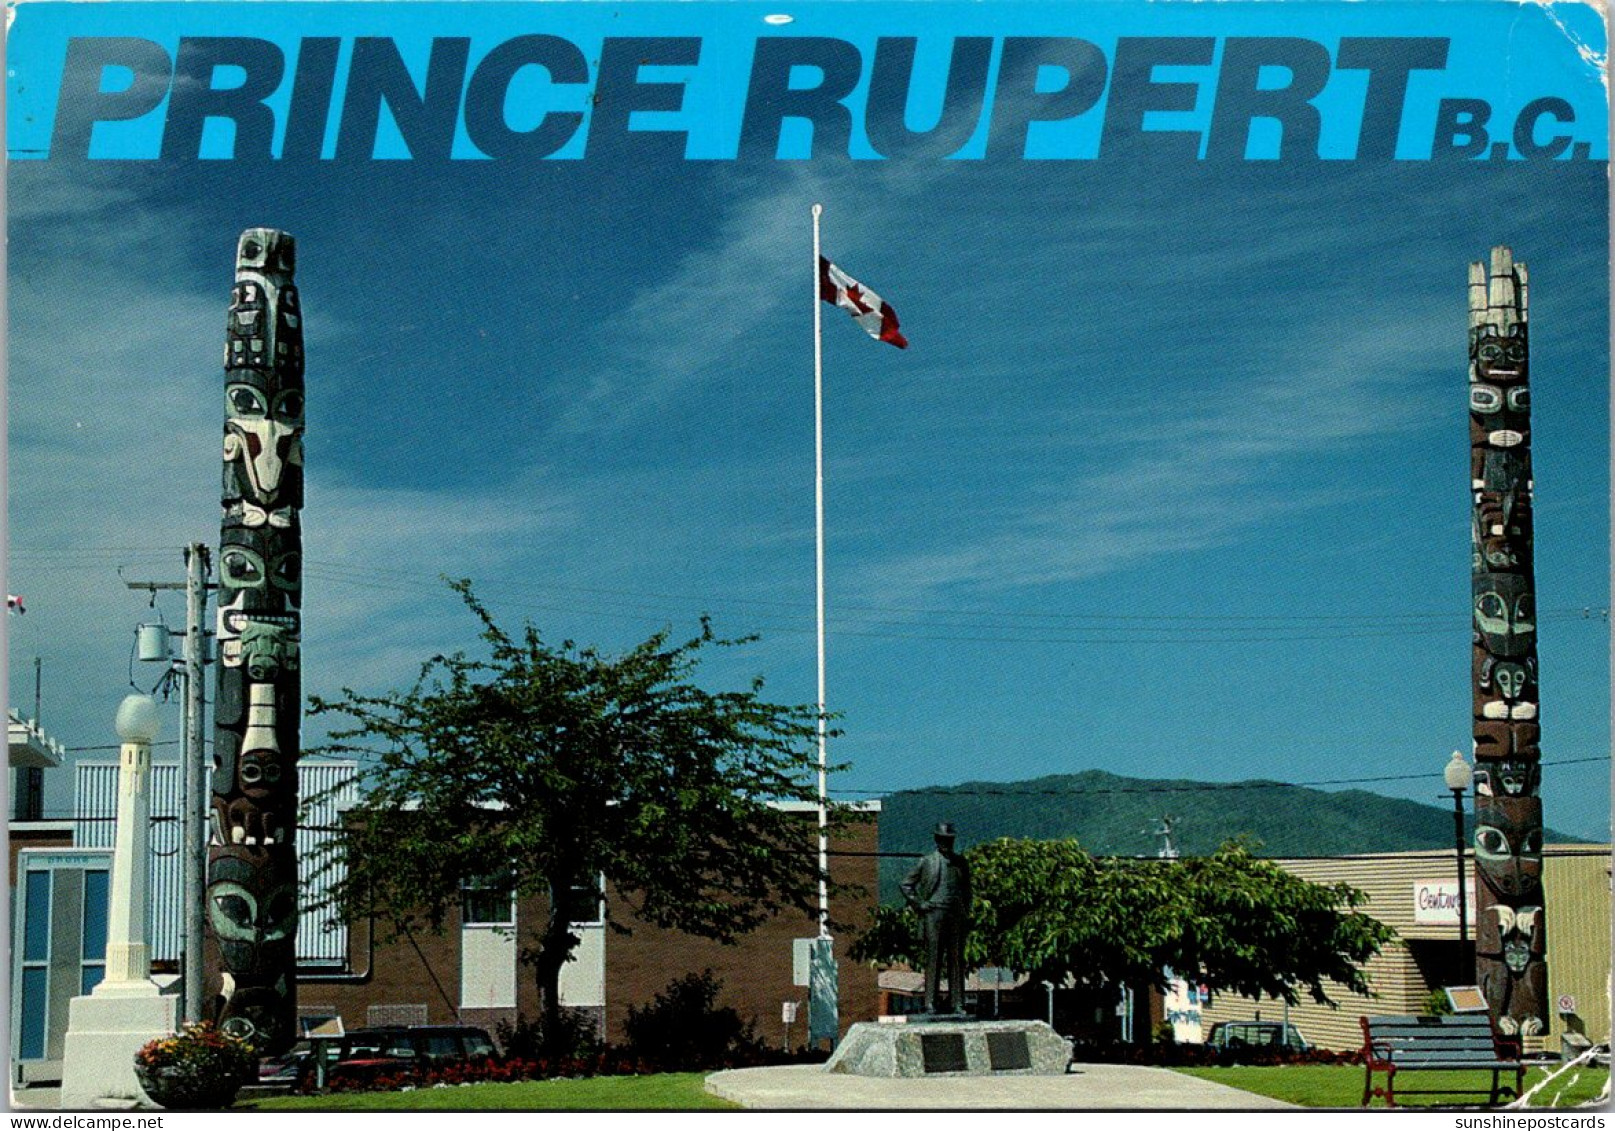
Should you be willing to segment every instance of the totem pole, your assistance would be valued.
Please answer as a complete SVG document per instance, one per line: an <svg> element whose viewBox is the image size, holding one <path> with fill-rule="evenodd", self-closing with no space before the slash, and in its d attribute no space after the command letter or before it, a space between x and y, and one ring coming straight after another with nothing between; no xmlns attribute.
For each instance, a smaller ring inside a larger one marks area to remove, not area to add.
<svg viewBox="0 0 1615 1131"><path fill-rule="evenodd" d="M1474 623L1472 661L1475 770L1476 973L1497 1028L1505 1034L1530 1035L1547 1032L1547 973L1544 955L1538 677L1534 600L1532 480L1529 414L1528 283L1526 265L1515 263L1508 247L1492 248L1490 263L1470 264L1469 398L1473 512L1472 585Z"/></svg>
<svg viewBox="0 0 1615 1131"><path fill-rule="evenodd" d="M285 1051L296 1041L295 937L298 919L298 878L294 844L300 735L300 513L303 503L304 364L301 312L294 284L295 243L287 233L255 227L240 236L226 338L222 522L217 630L218 674L206 912L211 950L207 986L210 1013L225 1031L251 1040L262 1055Z"/></svg>

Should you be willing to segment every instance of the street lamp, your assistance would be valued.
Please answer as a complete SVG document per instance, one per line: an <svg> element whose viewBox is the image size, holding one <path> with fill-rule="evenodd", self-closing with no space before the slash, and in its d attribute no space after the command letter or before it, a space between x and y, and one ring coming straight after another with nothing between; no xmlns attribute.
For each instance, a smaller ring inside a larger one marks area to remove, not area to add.
<svg viewBox="0 0 1615 1131"><path fill-rule="evenodd" d="M116 831L109 883L104 976L89 993L73 997L68 1004L68 1023L62 1046L61 1106L72 1111L93 1108L110 1099L118 1108L148 1102L134 1072L134 1053L148 1041L175 1031L176 998L162 994L151 978L146 926L148 906L148 850L150 750L160 728L161 714L155 701L148 695L128 695L118 707L114 725L121 743Z"/></svg>
<svg viewBox="0 0 1615 1131"><path fill-rule="evenodd" d="M1467 880L1464 859L1465 838L1464 833L1464 797L1471 785L1473 778L1472 768L1459 751L1454 751L1444 770L1444 782L1454 796L1455 850L1457 869L1459 919L1458 977L1457 984L1466 984L1472 980L1466 954L1467 938Z"/></svg>
<svg viewBox="0 0 1615 1131"><path fill-rule="evenodd" d="M109 918L105 978L107 993L114 986L140 987L136 992L146 993L150 968L145 926L147 908L150 748L160 729L161 717L156 701L147 695L130 694L118 705L114 726L121 741L118 808L109 898Z"/></svg>

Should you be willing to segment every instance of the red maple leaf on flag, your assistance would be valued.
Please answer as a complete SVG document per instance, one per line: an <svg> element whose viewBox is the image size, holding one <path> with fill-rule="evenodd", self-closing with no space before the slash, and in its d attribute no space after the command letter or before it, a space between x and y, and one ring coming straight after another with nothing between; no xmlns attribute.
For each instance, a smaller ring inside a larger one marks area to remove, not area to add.
<svg viewBox="0 0 1615 1131"><path fill-rule="evenodd" d="M895 310L872 291L865 287L827 259L820 256L819 292L822 300L847 311L871 337L902 349L908 346L907 338L900 332Z"/></svg>

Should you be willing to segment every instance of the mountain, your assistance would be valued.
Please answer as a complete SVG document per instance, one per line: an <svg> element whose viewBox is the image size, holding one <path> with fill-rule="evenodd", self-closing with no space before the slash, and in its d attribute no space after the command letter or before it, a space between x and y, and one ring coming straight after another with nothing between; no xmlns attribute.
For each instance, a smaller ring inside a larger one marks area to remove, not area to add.
<svg viewBox="0 0 1615 1131"><path fill-rule="evenodd" d="M1454 830L1452 808L1387 797L1361 790L1332 792L1269 781L1227 783L1136 779L1092 770L1015 782L971 782L886 795L880 817L880 848L883 853L921 853L930 850L935 823L948 819L958 830L960 848L1004 836L1039 839L1076 838L1086 850L1099 855L1156 855L1162 843L1156 832L1164 816L1171 818L1173 842L1182 855L1211 853L1225 840L1242 835L1256 839L1264 856L1317 856L1453 848ZM896 886L911 865L907 859L881 858L880 891L883 902L898 899ZM1544 839L1561 843L1579 840L1548 829ZM1473 830L1466 819L1466 840Z"/></svg>

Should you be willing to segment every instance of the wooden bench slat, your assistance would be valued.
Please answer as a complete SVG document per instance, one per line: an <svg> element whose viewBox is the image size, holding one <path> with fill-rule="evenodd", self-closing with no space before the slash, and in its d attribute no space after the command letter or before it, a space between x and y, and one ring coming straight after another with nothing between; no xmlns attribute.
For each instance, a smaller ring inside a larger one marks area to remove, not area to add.
<svg viewBox="0 0 1615 1131"><path fill-rule="evenodd" d="M1485 1013L1472 1014L1424 1015L1384 1015L1368 1016L1367 1020L1371 1026L1377 1028L1384 1025L1403 1025L1437 1030L1464 1027L1473 1027L1490 1029L1490 1021Z"/></svg>

